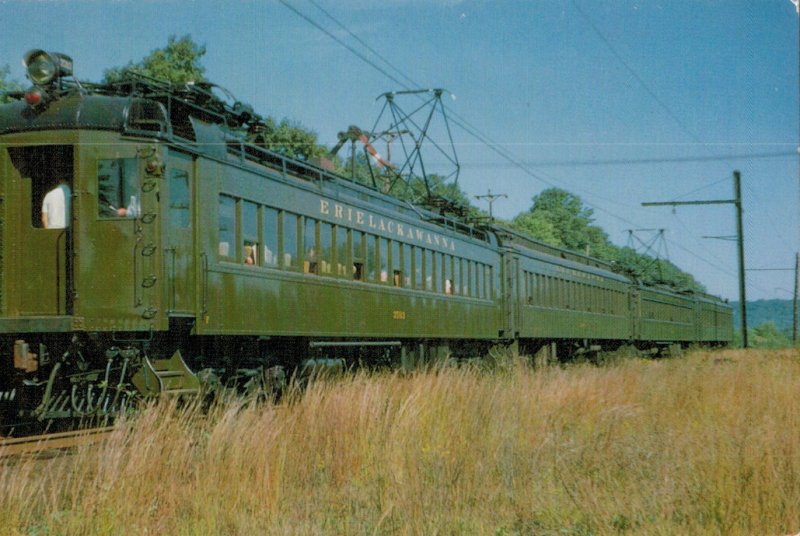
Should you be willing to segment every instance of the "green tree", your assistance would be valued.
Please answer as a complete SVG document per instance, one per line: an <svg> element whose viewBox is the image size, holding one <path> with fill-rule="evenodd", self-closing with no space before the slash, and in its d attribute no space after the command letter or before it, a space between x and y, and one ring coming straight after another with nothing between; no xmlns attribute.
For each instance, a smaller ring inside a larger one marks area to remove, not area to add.
<svg viewBox="0 0 800 536"><path fill-rule="evenodd" d="M681 270L670 261L663 259L657 259L637 252L629 247L620 247L612 246L614 252L608 260L615 262L620 266L631 272L644 282L650 284L667 284L678 288L704 292L705 288L692 275Z"/></svg>
<svg viewBox="0 0 800 536"><path fill-rule="evenodd" d="M197 43L188 34L182 37L170 36L166 47L155 49L139 62L129 62L126 66L110 68L104 72L104 82L109 83L118 82L133 73L137 73L176 84L185 84L192 81L204 81L205 69L201 61L206 52L206 47ZM264 121L265 125L258 141L266 147L286 156L303 160L308 160L326 155L327 149L317 143L317 135L296 122L286 119L280 121L268 116Z"/></svg>
<svg viewBox="0 0 800 536"><path fill-rule="evenodd" d="M9 79L10 69L8 65L0 67L0 103L4 103L12 101L7 94L9 92L19 91L23 88L18 82Z"/></svg>
<svg viewBox="0 0 800 536"><path fill-rule="evenodd" d="M551 221L549 221L543 212L532 212L530 211L519 214L510 222L510 226L514 229L524 234L547 244L555 246L561 246L563 245L555 226Z"/></svg>
<svg viewBox="0 0 800 536"><path fill-rule="evenodd" d="M576 195L558 188L548 188L533 198L533 204L529 211L521 214L512 220L512 227L523 232L534 232L533 238L539 239L553 245L602 258L609 258L612 253L607 234L600 228L593 225L593 210L585 206L580 198Z"/></svg>
<svg viewBox="0 0 800 536"><path fill-rule="evenodd" d="M288 119L284 119L278 122L272 117L268 117L264 120L265 128L260 134L261 140L265 147L280 154L297 159L307 161L325 156L328 152L326 148L318 143L316 133L305 128L297 122Z"/></svg>
<svg viewBox="0 0 800 536"><path fill-rule="evenodd" d="M137 63L131 62L124 66L107 69L104 73L104 81L108 83L119 82L131 73L136 73L178 84L184 84L191 81L200 81L204 79L205 68L201 63L201 58L206 54L206 46L196 44L188 34L180 38L170 36L165 47L153 50L150 54Z"/></svg>
<svg viewBox="0 0 800 536"><path fill-rule="evenodd" d="M557 188L548 188L533 198L533 204L529 210L518 215L511 221L511 227L516 230L548 244L585 254L613 263L648 284L669 284L678 288L700 291L706 290L691 275L681 270L668 260L658 259L638 253L629 247L619 247L610 242L607 233L593 223L593 209L585 206L579 196Z"/></svg>

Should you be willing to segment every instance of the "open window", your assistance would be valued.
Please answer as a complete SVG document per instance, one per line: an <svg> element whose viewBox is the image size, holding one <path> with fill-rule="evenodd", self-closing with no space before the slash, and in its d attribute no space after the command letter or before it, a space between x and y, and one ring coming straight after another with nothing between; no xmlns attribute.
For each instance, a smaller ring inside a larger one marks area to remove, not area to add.
<svg viewBox="0 0 800 536"><path fill-rule="evenodd" d="M262 235L264 240L263 255L263 265L270 266L277 266L278 262L279 222L279 214L278 210L270 207L263 207Z"/></svg>
<svg viewBox="0 0 800 536"><path fill-rule="evenodd" d="M242 249L242 263L253 266L258 264L260 247L259 248L258 229L258 204L248 201L242 201L241 214Z"/></svg>
<svg viewBox="0 0 800 536"><path fill-rule="evenodd" d="M46 145L42 146L14 147L7 148L12 162L22 178L30 180L31 210L31 226L39 228L64 228L69 226L71 218L71 200L73 176L73 147L69 145Z"/></svg>
<svg viewBox="0 0 800 536"><path fill-rule="evenodd" d="M220 257L229 259L235 257L236 219L236 199L226 195L220 195L219 199L218 216L219 220L218 239L218 253Z"/></svg>

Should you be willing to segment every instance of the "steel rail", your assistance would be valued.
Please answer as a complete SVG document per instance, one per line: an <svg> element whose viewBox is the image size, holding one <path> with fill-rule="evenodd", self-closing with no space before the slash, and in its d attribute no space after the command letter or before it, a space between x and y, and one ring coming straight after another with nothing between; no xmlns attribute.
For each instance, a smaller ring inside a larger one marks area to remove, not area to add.
<svg viewBox="0 0 800 536"><path fill-rule="evenodd" d="M0 458L16 455L39 452L51 449L63 449L85 444L90 444L102 441L107 438L114 429L113 427L102 427L100 428L84 429L65 432L61 432L15 438L0 438Z"/></svg>

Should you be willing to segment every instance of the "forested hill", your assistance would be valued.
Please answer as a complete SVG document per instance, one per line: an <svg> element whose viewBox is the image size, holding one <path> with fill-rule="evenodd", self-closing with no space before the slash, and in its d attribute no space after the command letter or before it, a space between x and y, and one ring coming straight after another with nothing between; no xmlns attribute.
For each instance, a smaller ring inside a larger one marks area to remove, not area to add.
<svg viewBox="0 0 800 536"><path fill-rule="evenodd" d="M747 301L747 308L748 326L755 327L772 321L779 330L791 332L793 311L792 300L771 299L767 300ZM734 324L737 330L740 324L739 311L739 302L731 302L734 312Z"/></svg>

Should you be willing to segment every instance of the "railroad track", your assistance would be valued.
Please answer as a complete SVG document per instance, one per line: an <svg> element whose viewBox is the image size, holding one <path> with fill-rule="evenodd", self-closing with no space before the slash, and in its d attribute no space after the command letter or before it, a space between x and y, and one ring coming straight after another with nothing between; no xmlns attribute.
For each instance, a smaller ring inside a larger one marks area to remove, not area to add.
<svg viewBox="0 0 800 536"><path fill-rule="evenodd" d="M0 438L0 458L16 455L40 452L53 449L63 449L85 444L95 443L105 440L115 428L112 427L95 428L53 433L15 438Z"/></svg>

